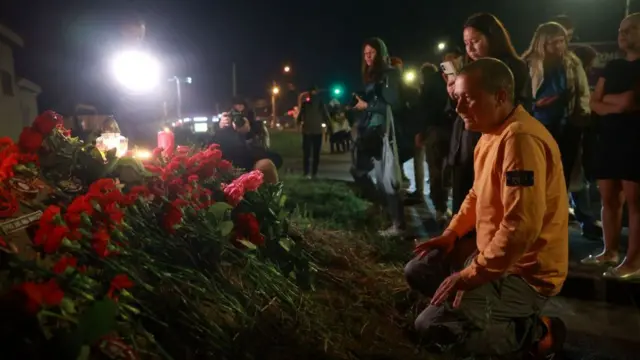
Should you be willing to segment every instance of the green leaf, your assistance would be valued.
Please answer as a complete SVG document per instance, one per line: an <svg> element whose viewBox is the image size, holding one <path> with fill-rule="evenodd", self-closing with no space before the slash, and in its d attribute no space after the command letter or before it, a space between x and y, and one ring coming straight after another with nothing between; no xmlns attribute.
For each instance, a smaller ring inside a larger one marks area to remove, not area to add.
<svg viewBox="0 0 640 360"><path fill-rule="evenodd" d="M282 195L282 197L280 199L279 203L280 207L283 207L285 204L287 200L287 196L286 195Z"/></svg>
<svg viewBox="0 0 640 360"><path fill-rule="evenodd" d="M66 297L61 301L60 305L61 309L67 314L75 314L76 310L74 302L70 299ZM67 268L68 271L71 268Z"/></svg>
<svg viewBox="0 0 640 360"><path fill-rule="evenodd" d="M219 225L219 229L222 236L228 236L232 231L234 227L234 225L232 221L224 221Z"/></svg>
<svg viewBox="0 0 640 360"><path fill-rule="evenodd" d="M76 331L77 335L81 337L83 344L91 345L114 330L116 326L116 319L118 308L116 303L108 299L94 302L80 317Z"/></svg>
<svg viewBox="0 0 640 360"><path fill-rule="evenodd" d="M280 239L279 244L287 251L289 251L295 246L295 242L291 239L287 237L284 237Z"/></svg>
<svg viewBox="0 0 640 360"><path fill-rule="evenodd" d="M250 250L254 250L257 249L257 246L254 244L246 240L240 239L239 239L235 241L237 241L248 249Z"/></svg>
<svg viewBox="0 0 640 360"><path fill-rule="evenodd" d="M227 211L233 209L233 208L230 204L223 202L218 202L208 207L208 212L212 214L217 221L222 221Z"/></svg>

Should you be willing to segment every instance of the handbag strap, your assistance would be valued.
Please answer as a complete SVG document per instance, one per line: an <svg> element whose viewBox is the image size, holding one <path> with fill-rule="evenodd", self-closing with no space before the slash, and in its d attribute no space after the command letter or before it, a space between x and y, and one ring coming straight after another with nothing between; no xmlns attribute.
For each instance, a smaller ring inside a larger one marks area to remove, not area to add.
<svg viewBox="0 0 640 360"><path fill-rule="evenodd" d="M399 161L399 154L397 146L397 136L396 136L394 119L392 110L390 105L386 105L387 110L386 127L385 135L389 141L391 147L394 154L393 162L395 179L398 183L395 185L400 185L402 181L402 173ZM391 141L390 137L391 133L393 136Z"/></svg>

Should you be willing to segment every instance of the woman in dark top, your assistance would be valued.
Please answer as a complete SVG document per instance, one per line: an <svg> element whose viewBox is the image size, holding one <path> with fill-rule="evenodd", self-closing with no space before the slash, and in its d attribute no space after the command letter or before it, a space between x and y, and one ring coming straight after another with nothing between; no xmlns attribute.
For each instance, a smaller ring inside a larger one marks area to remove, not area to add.
<svg viewBox="0 0 640 360"><path fill-rule="evenodd" d="M465 44L466 54L465 62L467 63L483 57L493 57L501 60L510 68L514 76L516 102L524 107L527 111L531 111L532 103L532 93L531 82L527 66L517 54L512 44L508 33L501 22L494 15L487 13L480 13L471 16L466 22L463 29L463 36ZM481 133L471 132L464 129L464 123L461 118L457 116L453 128L448 163L452 169L453 180L452 184L453 210L455 214L459 209L461 204L471 188L474 180L473 157L475 146L480 137ZM455 79L448 79L448 91L451 96Z"/></svg>
<svg viewBox="0 0 640 360"><path fill-rule="evenodd" d="M600 116L600 144L599 159L595 172L602 199L602 217L604 237L604 249L601 253L582 260L583 264L598 265L616 265L619 261L619 245L624 201L626 200L629 216L629 242L626 257L617 267L610 268L602 275L625 280L640 280L640 165L640 104L638 100L640 95L640 12L629 16L622 21L618 37L619 48L626 53L626 58L613 60L608 63L599 79L591 100L591 109Z"/></svg>
<svg viewBox="0 0 640 360"><path fill-rule="evenodd" d="M362 73L364 85L362 96L354 95L357 101L353 108L361 113L357 123L357 134L353 150L353 161L351 172L357 184L383 202L393 224L389 229L381 231L380 235L387 237L404 236L405 224L403 203L400 191L401 181L401 174L397 146L392 146L393 157L383 156L384 149L383 140L387 133L392 143L396 139L391 108L395 112L401 107L400 96L400 74L398 70L390 66L389 55L385 44L380 38L372 38L365 41L363 48ZM375 188L369 174L372 169L377 182Z"/></svg>

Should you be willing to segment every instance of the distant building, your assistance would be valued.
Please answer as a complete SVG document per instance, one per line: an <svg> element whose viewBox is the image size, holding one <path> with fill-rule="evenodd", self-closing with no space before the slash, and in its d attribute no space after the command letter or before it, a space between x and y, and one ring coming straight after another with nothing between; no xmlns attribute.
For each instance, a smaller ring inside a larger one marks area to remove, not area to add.
<svg viewBox="0 0 640 360"><path fill-rule="evenodd" d="M18 35L0 23L0 136L8 136L16 140L24 126L30 125L38 113L37 97L41 92L41 87L26 79L18 77L15 72L14 49L24 47L24 42Z"/></svg>

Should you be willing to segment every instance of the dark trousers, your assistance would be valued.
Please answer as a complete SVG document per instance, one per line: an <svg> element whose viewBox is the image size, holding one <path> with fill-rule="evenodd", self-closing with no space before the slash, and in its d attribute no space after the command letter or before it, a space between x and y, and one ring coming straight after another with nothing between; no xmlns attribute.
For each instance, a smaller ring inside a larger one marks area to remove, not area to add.
<svg viewBox="0 0 640 360"><path fill-rule="evenodd" d="M427 130L425 141L425 152L429 175L430 197L436 210L443 213L447 212L448 188L448 182L445 178L450 175L445 167L445 162L448 155L450 139L450 134L440 127L433 127Z"/></svg>
<svg viewBox="0 0 640 360"><path fill-rule="evenodd" d="M452 166L451 170L452 172L452 211L455 215L460 209L461 205L473 186L474 178L474 171L473 164L461 164Z"/></svg>
<svg viewBox="0 0 640 360"><path fill-rule="evenodd" d="M310 167L311 169L311 175L316 175L318 171L319 162L322 143L322 134L304 134L302 143L303 147L303 171L305 176L310 174ZM312 163L311 165L310 160Z"/></svg>
<svg viewBox="0 0 640 360"><path fill-rule="evenodd" d="M526 283L522 278L514 275L507 275L464 293L459 308L453 309L449 303L439 306L429 306L421 312L415 321L415 327L422 335L435 341L440 345L460 345L459 351L465 356L473 355L488 356L495 358L514 359L527 352L544 335L544 326L540 319L541 311L547 300ZM411 288L422 293L426 296L431 297L445 278L455 271L459 271L475 254L475 238L463 238L456 246L452 254L445 257L438 251L433 251L421 259L413 259L405 267L405 277Z"/></svg>
<svg viewBox="0 0 640 360"><path fill-rule="evenodd" d="M580 151L580 147L582 140L583 129L567 124L558 129L549 129L552 135L558 144L561 155L561 157L567 189L569 188L573 168L580 159L578 158Z"/></svg>

